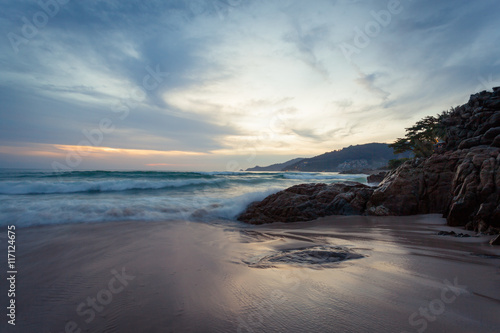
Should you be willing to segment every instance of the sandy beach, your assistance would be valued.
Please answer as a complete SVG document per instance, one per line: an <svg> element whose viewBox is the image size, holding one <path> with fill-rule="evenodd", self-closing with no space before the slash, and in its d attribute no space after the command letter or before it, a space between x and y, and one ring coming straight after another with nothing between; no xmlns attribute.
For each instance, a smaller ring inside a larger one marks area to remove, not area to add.
<svg viewBox="0 0 500 333"><path fill-rule="evenodd" d="M195 223L182 221L164 222L124 222L34 227L19 229L17 233L17 274L16 297L17 315L15 328L3 321L1 332L329 332L498 332L500 328L498 313L500 302L500 250L487 244L489 237L460 238L436 235L439 230L464 231L445 226L445 221L435 214L410 217L330 217L307 223L277 224L258 226ZM1 295L5 300L6 284L2 283ZM6 267L6 257L1 256L0 265ZM5 245L5 232L1 241Z"/></svg>

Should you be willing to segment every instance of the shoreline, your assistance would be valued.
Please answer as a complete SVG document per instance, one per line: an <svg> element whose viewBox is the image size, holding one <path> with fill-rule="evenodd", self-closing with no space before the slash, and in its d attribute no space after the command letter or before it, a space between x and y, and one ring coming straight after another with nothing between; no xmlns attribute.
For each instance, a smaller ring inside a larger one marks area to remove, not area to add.
<svg viewBox="0 0 500 333"><path fill-rule="evenodd" d="M495 332L497 319L495 310L500 303L500 292L497 287L500 280L500 250L488 245L489 236L464 238L435 235L440 230L465 230L445 226L445 220L434 214L405 217L331 216L308 222L266 224L257 226L236 223L229 225L181 221L163 222L113 222L36 226L19 229L17 237L18 257L17 328L26 331L63 332L69 328L75 331L145 332L170 331L203 332L208 328L220 332L298 331L415 331L425 325L421 315L412 323L408 322L411 315L440 295L446 280L453 282L456 277L461 291L435 321L426 320L430 332L452 327L457 332ZM305 264L300 261L276 262L269 268L255 268L247 263L274 253L288 253L311 247L344 248L364 256L359 259L330 264ZM0 266L6 266L6 258L0 258ZM7 294L2 283L1 294Z"/></svg>

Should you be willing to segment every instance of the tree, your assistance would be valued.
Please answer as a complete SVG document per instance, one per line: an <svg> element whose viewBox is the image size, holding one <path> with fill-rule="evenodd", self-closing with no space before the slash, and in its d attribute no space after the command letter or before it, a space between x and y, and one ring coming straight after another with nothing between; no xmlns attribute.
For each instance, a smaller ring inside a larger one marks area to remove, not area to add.
<svg viewBox="0 0 500 333"><path fill-rule="evenodd" d="M434 145L445 136L445 128L443 120L449 117L450 112L443 111L442 113L436 116L428 116L419 121L411 127L404 129L406 130L406 134L404 138L399 138L393 143L388 146L394 149L394 154L400 154L412 150L416 157L428 157L433 153Z"/></svg>

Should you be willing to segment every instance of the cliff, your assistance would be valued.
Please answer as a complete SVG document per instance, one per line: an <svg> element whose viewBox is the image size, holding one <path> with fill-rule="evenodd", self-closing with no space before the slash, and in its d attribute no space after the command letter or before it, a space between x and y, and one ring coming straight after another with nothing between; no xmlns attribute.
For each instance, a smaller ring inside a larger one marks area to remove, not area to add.
<svg viewBox="0 0 500 333"><path fill-rule="evenodd" d="M304 221L327 215L405 215L439 213L446 217L448 224L452 226L464 226L468 229L491 234L500 233L500 87L496 87L493 92L482 92L471 96L469 102L454 109L445 120L445 147L428 158L421 158L408 161L388 174L378 187L372 188L359 184L311 184L299 185L272 195L261 202L254 203L238 218L243 221L256 224L278 221L285 222Z"/></svg>

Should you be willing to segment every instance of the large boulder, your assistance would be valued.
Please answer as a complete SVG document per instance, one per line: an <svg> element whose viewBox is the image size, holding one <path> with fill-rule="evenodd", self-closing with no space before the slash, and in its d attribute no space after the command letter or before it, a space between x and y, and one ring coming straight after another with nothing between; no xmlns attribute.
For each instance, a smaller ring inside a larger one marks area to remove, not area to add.
<svg viewBox="0 0 500 333"><path fill-rule="evenodd" d="M390 174L385 179L375 190L367 204L366 213L370 215L406 215L436 213L442 213L447 219L448 224L452 226L465 226L469 229L489 233L495 233L500 231L500 148L484 146L478 146L470 149L451 151L441 154L435 154L428 159L408 161Z"/></svg>
<svg viewBox="0 0 500 333"><path fill-rule="evenodd" d="M454 177L456 167L460 160L461 156L465 154L464 152L447 152L444 154L435 154L428 159L417 159L406 162L397 169L391 172L375 190L367 205L367 213L371 215L405 215L439 213L443 213L450 202L452 198L452 181Z"/></svg>
<svg viewBox="0 0 500 333"><path fill-rule="evenodd" d="M385 178L387 176L387 172L385 171L381 171L381 172L368 175L367 178L367 182L373 184L378 184L382 182Z"/></svg>
<svg viewBox="0 0 500 333"><path fill-rule="evenodd" d="M263 201L254 203L249 206L244 213L239 216L238 220L253 224L259 224L275 222L287 222L306 221L329 215L360 215L364 213L366 205L373 191L373 188L359 183L351 182L326 185L328 184L308 184L296 185L267 197Z"/></svg>

